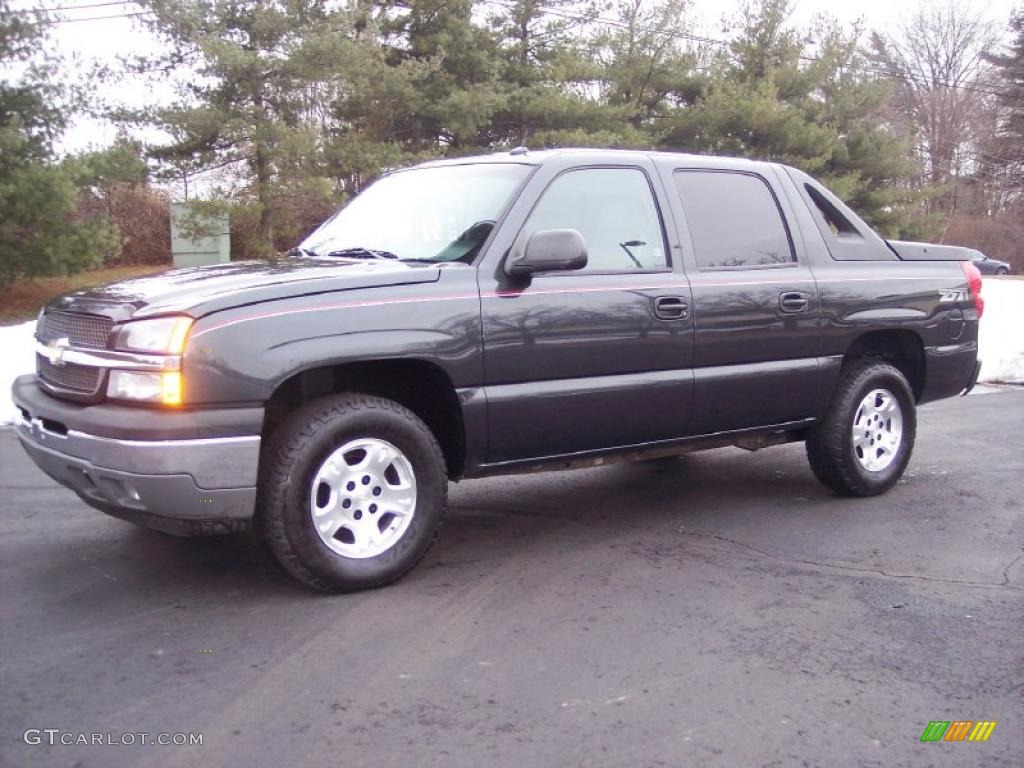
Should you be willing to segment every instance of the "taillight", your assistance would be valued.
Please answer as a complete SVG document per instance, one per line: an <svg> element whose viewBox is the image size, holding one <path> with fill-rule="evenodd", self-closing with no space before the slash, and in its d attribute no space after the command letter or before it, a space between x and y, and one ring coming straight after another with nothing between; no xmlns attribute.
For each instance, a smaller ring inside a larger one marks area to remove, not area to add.
<svg viewBox="0 0 1024 768"><path fill-rule="evenodd" d="M975 305L979 319L980 319L984 311L984 300L981 294L982 284L981 274L977 267L970 261L961 261L960 265L968 281L969 289Z"/></svg>

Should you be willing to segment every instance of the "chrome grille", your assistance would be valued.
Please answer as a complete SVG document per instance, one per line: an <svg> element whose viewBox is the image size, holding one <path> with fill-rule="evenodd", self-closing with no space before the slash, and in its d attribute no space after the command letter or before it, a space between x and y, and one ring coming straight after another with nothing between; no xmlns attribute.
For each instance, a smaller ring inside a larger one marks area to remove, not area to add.
<svg viewBox="0 0 1024 768"><path fill-rule="evenodd" d="M96 315L62 312L46 312L37 324L36 335L43 344L63 338L67 338L72 346L99 348L106 348L113 321L109 318Z"/></svg>
<svg viewBox="0 0 1024 768"><path fill-rule="evenodd" d="M37 374L45 383L58 388L84 394L94 394L99 386L102 369L69 363L61 366L54 365L43 355L37 354L36 358L37 368Z"/></svg>

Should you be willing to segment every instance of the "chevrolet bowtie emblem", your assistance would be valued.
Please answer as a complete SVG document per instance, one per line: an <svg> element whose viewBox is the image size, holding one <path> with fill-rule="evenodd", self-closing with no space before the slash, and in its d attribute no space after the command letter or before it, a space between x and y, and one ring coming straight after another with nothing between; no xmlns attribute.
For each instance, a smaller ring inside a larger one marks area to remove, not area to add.
<svg viewBox="0 0 1024 768"><path fill-rule="evenodd" d="M65 365L63 357L65 351L70 345L69 338L65 337L50 341L45 348L45 355L49 362L54 366L61 367Z"/></svg>

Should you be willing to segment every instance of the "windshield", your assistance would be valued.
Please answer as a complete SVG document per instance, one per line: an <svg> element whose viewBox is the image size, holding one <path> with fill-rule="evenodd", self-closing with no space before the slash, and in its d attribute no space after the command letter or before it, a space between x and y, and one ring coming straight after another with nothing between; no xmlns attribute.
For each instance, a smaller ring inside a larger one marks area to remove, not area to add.
<svg viewBox="0 0 1024 768"><path fill-rule="evenodd" d="M415 169L386 176L362 192L308 237L299 248L322 256L360 251L394 255L402 259L441 261L469 261L475 257L510 197L529 173L530 165L487 163Z"/></svg>

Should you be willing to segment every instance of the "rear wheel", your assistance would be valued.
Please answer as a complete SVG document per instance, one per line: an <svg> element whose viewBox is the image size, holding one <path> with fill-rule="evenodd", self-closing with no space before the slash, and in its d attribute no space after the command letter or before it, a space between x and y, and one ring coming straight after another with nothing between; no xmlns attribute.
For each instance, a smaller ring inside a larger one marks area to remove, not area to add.
<svg viewBox="0 0 1024 768"><path fill-rule="evenodd" d="M1009 274L1009 272L1008 268L1002 267L998 269L997 268L996 275L1000 275L1000 276Z"/></svg>
<svg viewBox="0 0 1024 768"><path fill-rule="evenodd" d="M909 462L916 434L916 414L913 394L904 376L898 369L884 362L867 360L850 364L845 368L826 417L813 429L806 442L807 455L813 472L820 481L840 495L869 496L883 493L898 481Z"/></svg>
<svg viewBox="0 0 1024 768"><path fill-rule="evenodd" d="M260 529L273 554L292 575L312 587L326 591L348 591L384 585L401 577L423 557L436 536L446 504L447 480L444 459L433 433L412 412L395 402L365 395L345 394L318 399L300 408L273 436L262 461L258 518Z"/></svg>

